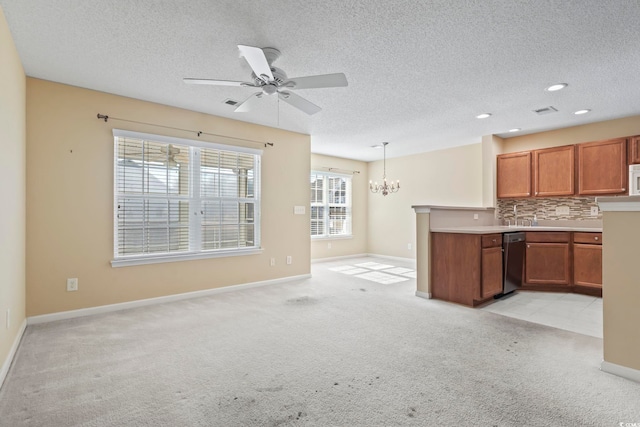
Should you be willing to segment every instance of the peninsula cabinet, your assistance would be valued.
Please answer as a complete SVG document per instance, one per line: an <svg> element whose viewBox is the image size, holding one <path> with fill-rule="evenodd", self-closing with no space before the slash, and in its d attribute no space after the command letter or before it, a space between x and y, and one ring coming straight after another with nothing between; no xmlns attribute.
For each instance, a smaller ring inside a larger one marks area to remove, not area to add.
<svg viewBox="0 0 640 427"><path fill-rule="evenodd" d="M457 303L469 306L474 306L502 292L502 234L475 234L441 233L431 233L431 292L433 298Z"/></svg>
<svg viewBox="0 0 640 427"><path fill-rule="evenodd" d="M533 151L533 168L534 196L540 197L559 196L569 196L574 194L574 168L575 164L574 157L575 149L573 145L569 145Z"/></svg>
<svg viewBox="0 0 640 427"><path fill-rule="evenodd" d="M635 136L629 139L629 164L640 164L640 136Z"/></svg>
<svg viewBox="0 0 640 427"><path fill-rule="evenodd" d="M531 196L531 173L532 157L531 152L520 152L501 155L497 155L497 198L522 198Z"/></svg>
<svg viewBox="0 0 640 427"><path fill-rule="evenodd" d="M623 194L627 192L628 169L627 164L627 138L619 138L610 140L578 144L577 149L578 175L578 195Z"/></svg>
<svg viewBox="0 0 640 427"><path fill-rule="evenodd" d="M598 289L602 289L602 233L591 233L574 232L573 256L574 276L573 282L575 286L581 286Z"/></svg>
<svg viewBox="0 0 640 427"><path fill-rule="evenodd" d="M525 256L525 284L524 288L544 290L544 285L564 285L568 286L571 284L570 267L571 263L570 254L570 232L527 232L525 239L526 243Z"/></svg>

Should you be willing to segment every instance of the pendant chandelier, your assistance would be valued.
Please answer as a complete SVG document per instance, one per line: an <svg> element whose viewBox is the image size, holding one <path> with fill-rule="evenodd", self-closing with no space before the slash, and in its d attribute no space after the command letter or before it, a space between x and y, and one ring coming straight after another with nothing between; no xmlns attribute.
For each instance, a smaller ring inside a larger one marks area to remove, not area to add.
<svg viewBox="0 0 640 427"><path fill-rule="evenodd" d="M395 193L400 189L399 180L397 180L394 184L392 180L390 186L387 182L386 175L386 146L390 143L386 142L383 142L384 157L383 158L383 182L380 186L376 181L375 183L370 180L370 192L375 193L381 192L383 196L385 196L390 193Z"/></svg>

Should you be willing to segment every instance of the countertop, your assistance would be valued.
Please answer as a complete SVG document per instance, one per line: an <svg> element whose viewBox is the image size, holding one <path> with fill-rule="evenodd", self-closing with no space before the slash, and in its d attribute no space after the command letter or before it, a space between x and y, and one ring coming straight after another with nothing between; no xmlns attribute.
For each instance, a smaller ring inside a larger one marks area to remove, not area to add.
<svg viewBox="0 0 640 427"><path fill-rule="evenodd" d="M454 233L475 234L480 234L501 233L521 231L529 231L533 232L538 231L559 231L582 232L602 232L602 228L590 227L560 226L502 226L496 225L494 226L474 226L452 227L441 227L431 228L430 232Z"/></svg>

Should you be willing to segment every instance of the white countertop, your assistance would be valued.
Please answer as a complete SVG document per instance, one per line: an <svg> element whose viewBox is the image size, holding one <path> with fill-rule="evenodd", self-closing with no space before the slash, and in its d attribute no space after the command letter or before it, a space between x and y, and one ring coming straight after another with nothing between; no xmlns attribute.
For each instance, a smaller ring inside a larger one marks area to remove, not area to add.
<svg viewBox="0 0 640 427"><path fill-rule="evenodd" d="M563 231L586 232L602 232L602 228L591 227L547 226L510 226L474 226L452 227L443 227L431 228L430 232L456 233L473 234L480 234L501 233L521 231L529 231L533 232L538 231Z"/></svg>

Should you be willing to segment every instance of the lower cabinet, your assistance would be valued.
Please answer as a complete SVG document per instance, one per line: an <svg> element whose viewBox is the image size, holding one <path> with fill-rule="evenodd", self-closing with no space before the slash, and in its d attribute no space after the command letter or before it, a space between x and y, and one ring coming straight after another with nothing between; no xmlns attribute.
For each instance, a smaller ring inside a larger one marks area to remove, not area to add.
<svg viewBox="0 0 640 427"><path fill-rule="evenodd" d="M476 234L442 233L433 232L431 236L431 292L433 298L473 306L502 292L502 234L488 234L484 235Z"/></svg>
<svg viewBox="0 0 640 427"><path fill-rule="evenodd" d="M526 232L526 239L525 266L525 283L528 285L534 285L540 287L544 285L564 285L569 286L571 283L570 232Z"/></svg>
<svg viewBox="0 0 640 427"><path fill-rule="evenodd" d="M602 246L601 233L574 233L573 257L574 273L574 277L573 281L574 285L600 289L602 288Z"/></svg>

